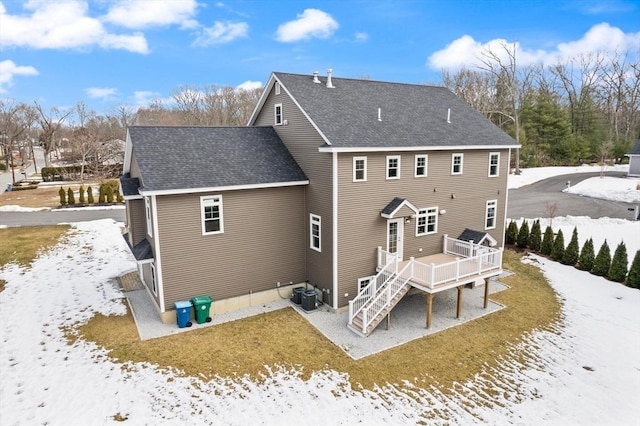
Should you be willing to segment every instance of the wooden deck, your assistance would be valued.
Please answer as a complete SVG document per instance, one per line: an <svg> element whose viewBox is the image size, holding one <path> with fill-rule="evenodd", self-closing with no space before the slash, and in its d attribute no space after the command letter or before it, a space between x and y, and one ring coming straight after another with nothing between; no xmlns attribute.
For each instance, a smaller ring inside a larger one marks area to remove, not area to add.
<svg viewBox="0 0 640 426"><path fill-rule="evenodd" d="M443 282L431 285L428 281L418 276L414 276L410 281L411 285L416 288L427 293L436 293L473 282L498 275L503 272L501 267L496 267L484 269L480 272L477 271L476 266L471 263L459 262L459 274L460 278L456 279L455 275L449 277ZM413 259L416 263L427 265L436 265L436 266L455 263L459 258L451 254L438 253ZM409 263L409 260L405 260L398 263L398 269L401 270Z"/></svg>

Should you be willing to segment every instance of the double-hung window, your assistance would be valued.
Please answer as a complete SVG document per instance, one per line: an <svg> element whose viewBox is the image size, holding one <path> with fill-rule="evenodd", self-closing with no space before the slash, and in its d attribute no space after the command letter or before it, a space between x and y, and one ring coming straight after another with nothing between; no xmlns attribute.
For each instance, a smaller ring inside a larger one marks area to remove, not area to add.
<svg viewBox="0 0 640 426"><path fill-rule="evenodd" d="M437 232L437 217L438 207L430 207L432 208L421 209L418 211L416 223L416 236L419 236L433 234Z"/></svg>
<svg viewBox="0 0 640 426"><path fill-rule="evenodd" d="M400 156L398 155L386 156L387 165L386 168L386 179L400 179Z"/></svg>
<svg viewBox="0 0 640 426"><path fill-rule="evenodd" d="M451 174L453 175L462 174L463 172L463 154L461 153L454 153L452 155Z"/></svg>
<svg viewBox="0 0 640 426"><path fill-rule="evenodd" d="M499 176L499 171L500 153L490 153L489 156L489 165L488 176L491 177L495 177Z"/></svg>
<svg viewBox="0 0 640 426"><path fill-rule="evenodd" d="M496 228L497 205L497 200L490 200L486 202L486 210L485 229L492 229Z"/></svg>
<svg viewBox="0 0 640 426"><path fill-rule="evenodd" d="M216 234L224 232L223 219L223 212L222 195L217 195L215 196L205 196L201 197L201 205L202 231L203 235L208 234Z"/></svg>
<svg viewBox="0 0 640 426"><path fill-rule="evenodd" d="M419 155L415 155L415 177L426 177L427 175L427 168L428 156L424 154L417 154Z"/></svg>
<svg viewBox="0 0 640 426"><path fill-rule="evenodd" d="M282 104L275 104L274 107L274 119L275 125L282 125L283 123L283 111Z"/></svg>
<svg viewBox="0 0 640 426"><path fill-rule="evenodd" d="M363 181L367 181L367 157L353 157L353 182Z"/></svg>
<svg viewBox="0 0 640 426"><path fill-rule="evenodd" d="M321 217L314 214L310 214L310 248L319 252L321 252Z"/></svg>

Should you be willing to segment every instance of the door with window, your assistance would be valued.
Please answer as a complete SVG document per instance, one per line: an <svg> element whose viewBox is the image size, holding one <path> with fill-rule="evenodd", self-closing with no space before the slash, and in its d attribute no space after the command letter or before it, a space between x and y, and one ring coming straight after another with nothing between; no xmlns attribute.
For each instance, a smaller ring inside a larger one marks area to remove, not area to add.
<svg viewBox="0 0 640 426"><path fill-rule="evenodd" d="M398 256L398 260L403 260L403 243L404 225L404 221L403 217L398 219L391 219L387 221L387 251L393 253L397 253Z"/></svg>

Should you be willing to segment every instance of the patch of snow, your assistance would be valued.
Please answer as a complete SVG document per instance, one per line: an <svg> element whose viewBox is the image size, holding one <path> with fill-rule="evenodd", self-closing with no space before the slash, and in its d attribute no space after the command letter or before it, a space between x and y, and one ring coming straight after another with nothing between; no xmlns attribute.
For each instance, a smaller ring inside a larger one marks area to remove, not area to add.
<svg viewBox="0 0 640 426"><path fill-rule="evenodd" d="M631 203L640 203L640 179L632 178L624 178L606 177L592 177L580 182L573 186L564 189L563 192L571 193L594 198Z"/></svg>
<svg viewBox="0 0 640 426"><path fill-rule="evenodd" d="M519 188L547 178L554 176L578 173L582 173L608 171L613 171L628 172L629 166L625 165L604 166L604 167L597 165L584 165L580 166L550 167L525 168L521 170L521 175L510 174L508 177L508 188L511 189Z"/></svg>
<svg viewBox="0 0 640 426"><path fill-rule="evenodd" d="M51 210L50 208L46 207L33 208L23 207L16 205L7 205L5 206L0 206L0 212L33 212L38 211Z"/></svg>

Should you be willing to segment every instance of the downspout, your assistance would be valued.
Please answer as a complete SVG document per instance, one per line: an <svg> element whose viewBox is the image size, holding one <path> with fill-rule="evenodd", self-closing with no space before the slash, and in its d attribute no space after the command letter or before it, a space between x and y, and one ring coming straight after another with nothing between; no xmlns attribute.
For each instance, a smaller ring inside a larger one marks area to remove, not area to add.
<svg viewBox="0 0 640 426"><path fill-rule="evenodd" d="M164 313L165 311L164 290L163 285L163 278L161 257L160 244L159 239L160 239L158 227L157 204L157 195L151 195L151 204L153 228L154 237L155 255L155 264L159 303L161 312Z"/></svg>
<svg viewBox="0 0 640 426"><path fill-rule="evenodd" d="M332 264L333 286L333 308L338 310L338 152L332 152L332 207L333 211L332 224L332 254L333 260Z"/></svg>

